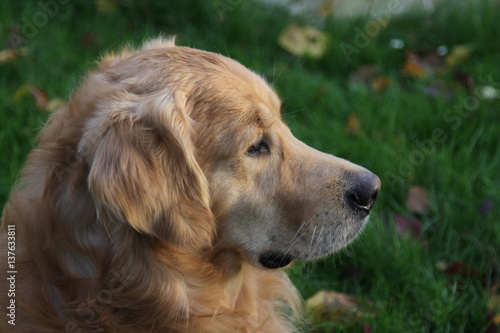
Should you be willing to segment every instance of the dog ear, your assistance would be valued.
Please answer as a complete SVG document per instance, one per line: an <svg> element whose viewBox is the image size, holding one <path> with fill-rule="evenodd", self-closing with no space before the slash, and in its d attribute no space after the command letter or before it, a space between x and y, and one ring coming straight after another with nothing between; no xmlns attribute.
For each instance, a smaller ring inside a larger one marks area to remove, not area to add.
<svg viewBox="0 0 500 333"><path fill-rule="evenodd" d="M90 168L88 179L89 189L95 201L99 218L110 228L117 221L125 222L138 231L183 246L200 247L209 245L214 231L214 222L210 207L208 185L207 181L195 158L195 152L191 139L191 120L185 111L185 100L179 94L175 100L173 96L162 96L131 102L119 102L112 106L112 113L104 111L90 123L79 148L85 154L92 155L88 160Z"/></svg>

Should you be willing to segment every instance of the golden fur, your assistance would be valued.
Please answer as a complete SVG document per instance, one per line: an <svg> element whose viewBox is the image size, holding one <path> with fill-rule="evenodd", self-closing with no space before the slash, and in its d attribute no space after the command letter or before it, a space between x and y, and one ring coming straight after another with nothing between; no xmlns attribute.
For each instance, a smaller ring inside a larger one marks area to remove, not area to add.
<svg viewBox="0 0 500 333"><path fill-rule="evenodd" d="M6 332L291 332L300 315L300 297L281 268L295 259L311 259L331 253L350 242L363 226L380 186L378 178L364 169L341 159L316 151L295 139L280 118L280 101L264 80L235 61L220 55L175 45L171 39L158 38L148 42L139 50L126 49L118 54L106 56L73 94L67 106L53 113L39 137L40 144L30 155L20 179L3 211L0 260L2 275L7 273L8 226L15 226L15 297L7 297L10 284L2 283L0 288L2 315L0 330ZM15 326L10 324L7 307L15 299ZM369 201L357 198L368 191Z"/></svg>

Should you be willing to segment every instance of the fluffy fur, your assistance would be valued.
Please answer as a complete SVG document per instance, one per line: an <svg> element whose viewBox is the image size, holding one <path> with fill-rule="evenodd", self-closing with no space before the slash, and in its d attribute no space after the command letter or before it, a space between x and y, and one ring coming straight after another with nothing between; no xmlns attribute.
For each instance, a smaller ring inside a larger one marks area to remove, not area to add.
<svg viewBox="0 0 500 333"><path fill-rule="evenodd" d="M363 226L380 185L378 178L361 167L315 150L295 139L280 118L280 101L263 79L236 62L220 55L175 45L171 39L158 38L144 44L140 50L127 49L117 54L106 56L73 94L67 106L53 113L40 135L38 148L32 152L3 212L1 242L1 273L10 271L7 260L9 230L15 229L15 295L8 296L12 285L3 282L0 287L1 312L0 327L1 332L292 332L301 312L300 297L281 268L296 259L312 259L332 252L348 243ZM15 326L10 323L12 311L6 308L15 299ZM370 196L365 206L359 198L360 191Z"/></svg>

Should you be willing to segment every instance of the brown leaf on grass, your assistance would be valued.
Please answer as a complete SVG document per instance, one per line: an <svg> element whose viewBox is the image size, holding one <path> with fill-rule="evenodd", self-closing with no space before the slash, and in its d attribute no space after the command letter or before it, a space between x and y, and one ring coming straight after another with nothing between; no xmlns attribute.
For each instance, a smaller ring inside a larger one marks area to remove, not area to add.
<svg viewBox="0 0 500 333"><path fill-rule="evenodd" d="M47 92L43 90L32 84L28 84L20 87L15 91L13 96L15 101L19 101L24 98L28 96L33 98L38 109L52 111L56 108L60 107L64 103L59 99L55 99L51 100Z"/></svg>
<svg viewBox="0 0 500 333"><path fill-rule="evenodd" d="M466 45L455 45L451 50L449 54L446 57L446 65L449 67L453 67L461 63L470 57L471 53L472 53L472 49L470 46Z"/></svg>
<svg viewBox="0 0 500 333"><path fill-rule="evenodd" d="M382 91L386 89L393 84L390 78L384 76L378 75L378 70L375 66L371 65L362 65L355 71L350 74L349 79L350 82L364 85L370 87L374 92L378 92Z"/></svg>
<svg viewBox="0 0 500 333"><path fill-rule="evenodd" d="M313 322L350 321L350 322L361 319L368 316L371 317L374 315L373 310L370 309L370 304L361 302L361 300L346 294L322 290L317 293L306 301L306 310L311 316Z"/></svg>
<svg viewBox="0 0 500 333"><path fill-rule="evenodd" d="M422 79L428 77L428 72L422 64L414 61L406 61L402 70L404 74L413 78Z"/></svg>
<svg viewBox="0 0 500 333"><path fill-rule="evenodd" d="M389 78L381 76L376 76L372 81L372 90L375 92L379 92L385 90L392 84L392 80Z"/></svg>
<svg viewBox="0 0 500 333"><path fill-rule="evenodd" d="M378 75L378 70L375 66L371 65L363 65L349 75L349 81L353 83L360 84L369 87L374 92L379 92L384 90L391 86L393 82L390 78L380 75Z"/></svg>
<svg viewBox="0 0 500 333"><path fill-rule="evenodd" d="M320 17L325 18L329 16L332 12L333 8L335 5L337 0L323 0L323 2L320 6L317 12Z"/></svg>
<svg viewBox="0 0 500 333"><path fill-rule="evenodd" d="M408 52L406 56L406 60L401 71L403 75L418 79L424 79L432 75L432 71L427 63L420 58L417 54L412 52Z"/></svg>
<svg viewBox="0 0 500 333"><path fill-rule="evenodd" d="M498 314L500 317L500 282L493 284L489 289L489 298L488 309L493 312ZM500 320L496 323L499 324Z"/></svg>
<svg viewBox="0 0 500 333"><path fill-rule="evenodd" d="M426 191L423 187L419 186L411 186L407 192L406 202L407 206L411 212L420 215L424 215L428 213L430 208L430 204L428 196Z"/></svg>
<svg viewBox="0 0 500 333"><path fill-rule="evenodd" d="M0 50L0 64L2 64L10 62L16 59L21 56L25 55L29 53L29 49L26 47L21 47L23 48L15 49L8 49Z"/></svg>
<svg viewBox="0 0 500 333"><path fill-rule="evenodd" d="M14 60L19 57L19 53L15 50L11 49L3 49L5 50L0 50L0 64L9 62Z"/></svg>
<svg viewBox="0 0 500 333"><path fill-rule="evenodd" d="M49 97L47 92L41 89L34 85L31 84L27 86L30 93L33 98L34 98L37 108L42 109L46 109L47 105L49 102Z"/></svg>
<svg viewBox="0 0 500 333"><path fill-rule="evenodd" d="M436 53L432 52L422 54L418 54L415 52L410 51L406 53L406 60L401 71L402 75L408 77L421 80L426 79L434 75L434 74L443 72L445 68L443 57Z"/></svg>
<svg viewBox="0 0 500 333"><path fill-rule="evenodd" d="M118 3L114 0L96 0L96 6L97 12L102 13L111 13L115 12L118 8Z"/></svg>
<svg viewBox="0 0 500 333"><path fill-rule="evenodd" d="M291 24L284 29L280 34L278 38L278 44L284 49L293 55L299 57L308 56L312 58L320 58L326 53L328 38L327 34L310 26L303 26L296 24Z"/></svg>
<svg viewBox="0 0 500 333"><path fill-rule="evenodd" d="M348 135L356 135L360 133L361 125L361 123L358 117L355 113L351 113L348 117L346 122L345 129Z"/></svg>
<svg viewBox="0 0 500 333"><path fill-rule="evenodd" d="M416 239L421 236L421 230L422 226L420 221L414 218L407 217L400 215L395 215L394 218L395 223L397 232L401 235L410 237Z"/></svg>
<svg viewBox="0 0 500 333"><path fill-rule="evenodd" d="M500 320L500 314L495 314L490 312L490 313L487 314L487 321L489 324L483 331L483 332L488 333L497 333L499 332Z"/></svg>
<svg viewBox="0 0 500 333"><path fill-rule="evenodd" d="M454 262L444 268L443 272L446 274L451 275L458 275L464 278L468 278L479 275L477 269L464 262Z"/></svg>

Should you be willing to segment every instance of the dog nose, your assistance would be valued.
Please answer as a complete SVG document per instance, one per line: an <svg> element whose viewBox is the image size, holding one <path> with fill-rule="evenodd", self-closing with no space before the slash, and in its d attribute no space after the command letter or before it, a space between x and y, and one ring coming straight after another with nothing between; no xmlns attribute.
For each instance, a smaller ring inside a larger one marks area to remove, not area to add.
<svg viewBox="0 0 500 333"><path fill-rule="evenodd" d="M381 186L381 182L378 176L366 170L362 175L356 177L355 183L346 193L346 199L349 205L352 209L369 213L375 202L379 192Z"/></svg>

